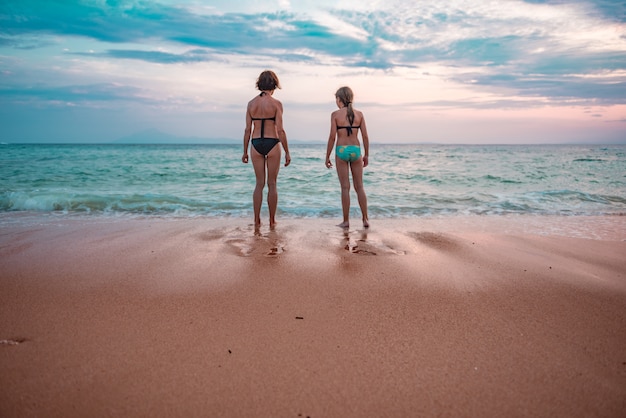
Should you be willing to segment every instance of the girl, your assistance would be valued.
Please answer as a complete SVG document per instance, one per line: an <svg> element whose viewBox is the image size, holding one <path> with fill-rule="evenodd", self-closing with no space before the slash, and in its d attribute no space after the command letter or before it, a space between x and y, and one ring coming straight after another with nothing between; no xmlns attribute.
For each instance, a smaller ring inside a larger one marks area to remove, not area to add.
<svg viewBox="0 0 626 418"><path fill-rule="evenodd" d="M349 228L350 190L350 182L349 175L351 171L354 186L362 214L362 221L365 228L369 227L367 208L367 198L363 186L363 168L368 165L369 140L363 113L353 108L353 91L348 87L340 87L335 94L338 109L331 114L331 122L325 163L327 168L331 168L330 155L336 140L335 156L336 168L341 188L341 195L343 215L343 222L337 226L344 228ZM358 136L360 129L363 143L363 152L362 154Z"/></svg>

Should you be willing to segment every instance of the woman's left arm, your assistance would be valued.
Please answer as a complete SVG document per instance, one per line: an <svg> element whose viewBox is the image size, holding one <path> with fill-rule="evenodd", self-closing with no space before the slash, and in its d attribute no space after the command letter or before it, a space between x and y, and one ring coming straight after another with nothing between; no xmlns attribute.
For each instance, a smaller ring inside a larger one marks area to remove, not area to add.
<svg viewBox="0 0 626 418"><path fill-rule="evenodd" d="M290 164L291 160L286 133L284 129L283 122L283 108L282 104L279 100L276 115L276 129L279 141L280 141L283 148L285 152L285 167Z"/></svg>

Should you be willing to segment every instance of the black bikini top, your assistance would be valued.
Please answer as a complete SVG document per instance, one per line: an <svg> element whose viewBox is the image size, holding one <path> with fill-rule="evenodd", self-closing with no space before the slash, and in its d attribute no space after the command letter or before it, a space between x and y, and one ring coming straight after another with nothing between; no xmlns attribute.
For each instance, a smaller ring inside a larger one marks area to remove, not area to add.
<svg viewBox="0 0 626 418"><path fill-rule="evenodd" d="M255 118L251 116L251 120L260 120L261 122L261 136L260 138L264 139L264 129L265 121L267 120L271 120L275 122L276 116L265 118ZM267 94L265 92L261 92L261 93L258 95L262 97L263 96Z"/></svg>
<svg viewBox="0 0 626 418"><path fill-rule="evenodd" d="M352 130L353 128L356 129L360 128L360 125L356 126L338 126L335 128L340 129L346 129L347 131L348 136L351 136L353 131Z"/></svg>
<svg viewBox="0 0 626 418"><path fill-rule="evenodd" d="M270 120L275 121L276 117L274 116L275 117L263 118L257 118L251 117L251 120L260 120L261 122L261 134L260 138L265 138L264 135L264 128L265 122L266 120Z"/></svg>

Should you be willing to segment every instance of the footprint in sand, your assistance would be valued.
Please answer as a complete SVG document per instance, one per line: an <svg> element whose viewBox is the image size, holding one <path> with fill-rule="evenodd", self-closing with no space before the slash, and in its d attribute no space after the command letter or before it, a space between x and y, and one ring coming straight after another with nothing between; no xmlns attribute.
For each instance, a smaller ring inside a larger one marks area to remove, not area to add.
<svg viewBox="0 0 626 418"><path fill-rule="evenodd" d="M239 238L230 239L223 241L238 255L244 257L248 257L262 254L267 257L277 257L285 252L285 245L273 237L262 235L257 235L253 237Z"/></svg>
<svg viewBox="0 0 626 418"><path fill-rule="evenodd" d="M378 240L364 238L353 240L355 239L348 238L344 249L354 254L365 255L384 255L389 254L400 255L404 255L407 253L401 250L397 250L390 246Z"/></svg>
<svg viewBox="0 0 626 418"><path fill-rule="evenodd" d="M214 230L212 231L207 231L197 234L197 236L200 240L205 241L216 241L222 238L225 232L221 231Z"/></svg>
<svg viewBox="0 0 626 418"><path fill-rule="evenodd" d="M356 240L358 241L349 240L349 241L344 248L348 251L355 254L366 255L377 255L376 252L366 248L368 245L365 240ZM360 242L363 248L359 248L359 242Z"/></svg>
<svg viewBox="0 0 626 418"><path fill-rule="evenodd" d="M412 232L407 234L422 244L437 250L441 251L450 252L454 252L458 251L462 248L462 244L457 240L453 238L440 233L426 232Z"/></svg>
<svg viewBox="0 0 626 418"><path fill-rule="evenodd" d="M27 341L25 338L16 338L14 339L6 339L0 340L0 346L3 345L12 346L21 344Z"/></svg>
<svg viewBox="0 0 626 418"><path fill-rule="evenodd" d="M274 256L278 256L278 255L283 253L284 251L284 247L280 245L271 248L269 253L265 254L270 257Z"/></svg>
<svg viewBox="0 0 626 418"><path fill-rule="evenodd" d="M252 246L242 239L231 239L224 242L227 244L233 249L236 254L245 257L252 255Z"/></svg>

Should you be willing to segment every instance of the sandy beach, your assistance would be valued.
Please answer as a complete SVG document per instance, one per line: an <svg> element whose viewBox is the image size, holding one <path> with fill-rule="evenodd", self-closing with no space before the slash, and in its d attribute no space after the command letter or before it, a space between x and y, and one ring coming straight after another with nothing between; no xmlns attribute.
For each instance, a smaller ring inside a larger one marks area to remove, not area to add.
<svg viewBox="0 0 626 418"><path fill-rule="evenodd" d="M626 221L624 217L521 218L374 220L369 231L354 223L348 232L336 227L333 219L282 220L274 231L264 227L257 233L245 219L117 219L50 216L24 223L17 217L4 216L0 236L0 417L55 416L342 417L492 416L621 417L626 409Z"/></svg>

